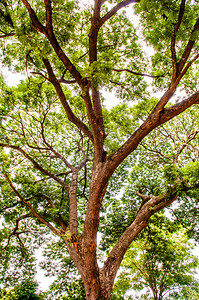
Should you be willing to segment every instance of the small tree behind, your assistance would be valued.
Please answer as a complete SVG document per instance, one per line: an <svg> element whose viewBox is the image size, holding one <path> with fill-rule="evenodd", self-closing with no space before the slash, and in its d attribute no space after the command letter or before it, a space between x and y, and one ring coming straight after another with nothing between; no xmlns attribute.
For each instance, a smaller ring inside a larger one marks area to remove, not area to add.
<svg viewBox="0 0 199 300"><path fill-rule="evenodd" d="M194 277L197 272L197 268L199 265L199 259L191 253L193 246L188 240L184 230L176 231L174 224L173 232L167 227L169 222L165 222L165 216L162 220L163 221L161 230L157 223L157 219L156 220L145 233L140 240L135 241L127 252L122 265L128 271L123 271L115 285L115 295L119 294L124 295L126 291L132 289L138 292L139 295L141 290L143 294L140 299L152 299L156 300L169 299L198 299L199 291L199 281ZM147 292L144 296L143 291ZM169 224L170 228L172 228L171 224Z"/></svg>
<svg viewBox="0 0 199 300"><path fill-rule="evenodd" d="M37 290L36 292L37 283L34 283L36 282L26 280L20 284L15 286L14 288L6 290L2 290L2 293L0 294L1 300L40 300L44 299L42 296L38 295Z"/></svg>

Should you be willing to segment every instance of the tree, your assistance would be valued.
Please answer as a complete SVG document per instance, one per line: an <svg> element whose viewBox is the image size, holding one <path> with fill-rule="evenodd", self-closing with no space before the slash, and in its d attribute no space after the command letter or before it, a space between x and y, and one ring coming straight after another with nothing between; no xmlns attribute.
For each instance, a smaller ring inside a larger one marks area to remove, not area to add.
<svg viewBox="0 0 199 300"><path fill-rule="evenodd" d="M174 231L171 231L171 223L159 214L158 218L158 222L162 223L162 227L157 226L157 221L156 219L143 238L132 243L131 247L126 254L122 266L125 268L120 275L114 289L115 295L119 294L119 299L123 298L121 294L125 295L126 292L130 289L137 291L146 291L139 299L153 299L157 300L166 299L198 299L199 285L198 281L194 277L198 263L198 258L192 254L193 244L187 242L187 237L185 232L176 230L176 226L172 226Z"/></svg>
<svg viewBox="0 0 199 300"><path fill-rule="evenodd" d="M39 300L43 299L42 297L36 294L36 290L37 284L34 282L26 280L20 284L15 286L15 287L6 291L4 290L1 295L0 294L2 300Z"/></svg>
<svg viewBox="0 0 199 300"><path fill-rule="evenodd" d="M80 1L48 0L27 1L1 0L0 14L2 63L17 72L26 72L28 80L17 87L9 87L1 80L1 155L2 168L1 187L1 212L4 217L1 243L4 268L9 262L8 255L13 247L18 247L20 252L29 253L29 245L31 237L39 238L39 243L43 243L50 231L64 242L67 249L83 280L87 299L110 299L114 280L125 253L132 242L147 225L151 216L178 200L179 194L198 189L198 162L192 162L180 176L177 167L168 168L163 187L157 187L158 192L151 194L137 191L142 202L134 216L123 231L104 262L103 267L99 268L97 257L97 234L100 222L100 211L105 211L103 199L109 194L108 185L114 177L120 188L123 186L120 176L126 172L124 167L130 155L155 128L172 119L194 105L198 108L199 96L197 89L198 73L196 69L198 57L199 4L195 1L162 1L134 0L112 1L96 0L89 4L85 4ZM115 92L121 103L108 111L103 94L104 90ZM139 17L139 31L125 14L125 9L133 4ZM143 120L136 115L136 107L143 105L147 112ZM162 95L159 100L150 96L149 84L157 91L161 91ZM149 58L142 48L143 44L152 46L154 52ZM154 79L153 84L144 78ZM31 260L27 255L26 260L30 264Z"/></svg>

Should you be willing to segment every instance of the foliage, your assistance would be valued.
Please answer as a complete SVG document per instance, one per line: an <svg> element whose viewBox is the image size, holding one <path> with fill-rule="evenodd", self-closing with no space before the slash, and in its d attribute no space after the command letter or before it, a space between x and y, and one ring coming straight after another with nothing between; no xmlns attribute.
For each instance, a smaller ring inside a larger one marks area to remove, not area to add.
<svg viewBox="0 0 199 300"><path fill-rule="evenodd" d="M152 220L148 229L142 237L133 243L128 251L122 264L122 270L115 285L114 292L115 297L123 297L128 290L132 289L143 294L140 299L144 297L147 299L171 299L198 299L199 283L194 276L197 272L198 264L199 262L197 257L192 254L193 244L194 243L188 242L185 232L181 229L179 230L161 215Z"/></svg>
<svg viewBox="0 0 199 300"><path fill-rule="evenodd" d="M85 300L86 298L84 287L82 280L77 280L73 282L68 286L67 291L67 296L63 296L59 299L62 300Z"/></svg>
<svg viewBox="0 0 199 300"><path fill-rule="evenodd" d="M0 295L2 300L39 300L43 299L41 295L40 297L36 292L37 283L27 280L25 281L24 281L20 284L15 286L14 288L6 290L3 290Z"/></svg>

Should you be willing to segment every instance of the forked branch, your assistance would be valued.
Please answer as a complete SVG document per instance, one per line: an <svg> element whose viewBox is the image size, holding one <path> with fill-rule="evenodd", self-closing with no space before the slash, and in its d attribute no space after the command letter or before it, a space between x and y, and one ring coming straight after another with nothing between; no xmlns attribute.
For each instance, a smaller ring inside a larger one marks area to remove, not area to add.
<svg viewBox="0 0 199 300"><path fill-rule="evenodd" d="M142 141L144 137L154 129L160 125L168 121L181 113L191 106L195 104L199 104L199 91L188 98L183 100L175 105L165 108L161 102L162 98L153 111L146 120L131 136L114 154L110 155L107 159L107 165L109 172L107 170L107 175L111 176L114 171L121 162L133 151L137 148L138 144ZM172 95L171 93L168 97L170 99ZM163 106L161 111L160 109L160 105Z"/></svg>
<svg viewBox="0 0 199 300"><path fill-rule="evenodd" d="M84 89L85 85L87 85L87 81L83 79L81 75L64 52L60 46L55 36L53 31L52 20L52 13L51 2L50 0L46 0L45 2L46 8L46 26L42 25L37 16L35 12L28 1L26 0L21 0L25 6L28 12L32 22L32 27L37 31L45 35L48 39L54 50L59 58L63 63L67 70L70 72L74 79L75 79L82 89Z"/></svg>

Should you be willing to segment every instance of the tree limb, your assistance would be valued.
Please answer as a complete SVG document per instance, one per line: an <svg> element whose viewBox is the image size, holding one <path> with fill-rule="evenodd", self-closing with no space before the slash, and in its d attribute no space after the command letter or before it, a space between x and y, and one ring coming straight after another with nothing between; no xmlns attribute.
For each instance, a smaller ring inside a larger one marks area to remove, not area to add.
<svg viewBox="0 0 199 300"><path fill-rule="evenodd" d="M59 183L68 191L69 191L69 187L62 179L46 170L40 165L28 154L21 148L18 146L8 144L0 143L0 146L3 147L10 148L15 150L19 152L27 159L33 164L33 166L43 174L47 176L48 176L53 179Z"/></svg>
<svg viewBox="0 0 199 300"><path fill-rule="evenodd" d="M0 38L5 38L10 36L14 36L16 34L13 32L9 32L11 33L6 33L2 35L0 35Z"/></svg>
<svg viewBox="0 0 199 300"><path fill-rule="evenodd" d="M69 195L69 229L71 234L73 234L77 235L78 224L77 221L77 195L78 177L78 171L76 171L72 173L72 178L70 186Z"/></svg>
<svg viewBox="0 0 199 300"><path fill-rule="evenodd" d="M173 78L176 78L177 74L177 66L176 51L175 47L176 39L176 35L180 27L185 10L185 4L186 0L182 0L180 5L180 9L177 22L174 27L173 36L172 34L171 43L171 54L172 58L173 72Z"/></svg>
<svg viewBox="0 0 199 300"><path fill-rule="evenodd" d="M4 172L4 176L12 189L17 196L22 202L31 212L35 218L36 218L42 223L48 227L52 232L59 236L61 235L61 232L58 230L51 224L44 219L44 217L37 213L29 202L24 199L20 193L17 190L14 186L10 179L9 178L6 172Z"/></svg>
<svg viewBox="0 0 199 300"><path fill-rule="evenodd" d="M105 15L101 18L100 23L100 27L109 19L114 15L121 9L127 6L132 3L137 3L141 1L139 0L125 0L120 2L115 6Z"/></svg>
<svg viewBox="0 0 199 300"><path fill-rule="evenodd" d="M160 125L168 121L181 113L194 104L199 104L199 91L188 98L170 107L162 109L162 111L158 111L159 102L156 107L146 120L131 136L115 153L108 156L105 164L103 169L106 170L106 176L107 180L108 180L120 163L131 153L136 149L138 145L147 134Z"/></svg>
<svg viewBox="0 0 199 300"><path fill-rule="evenodd" d="M128 248L131 243L135 238L141 231L143 229L148 225L148 221L153 214L158 211L165 207L169 206L172 202L176 200L177 196L171 194L168 200L166 195L165 198L161 197L162 198L151 195L149 200L145 203L143 205L138 212L132 224L127 228L113 248L110 253L101 270L101 276L105 275L109 282L113 284L116 274L124 255Z"/></svg>
<svg viewBox="0 0 199 300"><path fill-rule="evenodd" d="M10 14L9 13L5 13L2 9L0 9L0 13L1 15L10 26L14 29L14 25ZM6 2L3 3L4 7L8 7L7 6Z"/></svg>
<svg viewBox="0 0 199 300"><path fill-rule="evenodd" d="M128 72L134 75L143 76L149 77L152 78L159 78L165 76L163 75L151 75L143 73L136 72L126 68L124 69L115 69L114 67L113 71L120 72Z"/></svg>
<svg viewBox="0 0 199 300"><path fill-rule="evenodd" d="M54 73L50 63L48 59L43 59L43 61L47 70L49 76L49 80L53 85L62 104L65 111L67 115L69 120L73 123L84 132L87 137L93 142L93 137L92 133L89 129L80 119L75 116L70 107L67 101L64 93L59 82Z"/></svg>
<svg viewBox="0 0 199 300"><path fill-rule="evenodd" d="M177 164L178 158L179 156L187 145L189 144L187 143L191 143L189 142L196 138L196 134L197 135L199 131L197 129L196 131L191 133L191 134L188 135L187 139L179 150L177 150L176 155L174 162L175 163Z"/></svg>
<svg viewBox="0 0 199 300"><path fill-rule="evenodd" d="M46 25L47 31L51 31L53 30L52 19L52 13L51 0L44 0L44 1L46 8Z"/></svg>
<svg viewBox="0 0 199 300"><path fill-rule="evenodd" d="M192 33L191 31L191 36L185 48L181 58L178 64L178 74L180 74L182 70L190 55L191 51L192 50L194 45L196 41L196 40L194 37L192 40L192 35L197 31L199 30L199 19L198 19L195 24Z"/></svg>
<svg viewBox="0 0 199 300"><path fill-rule="evenodd" d="M62 161L69 169L74 170L75 168L67 161L65 157L64 157L58 152L53 148L53 146L48 143L45 137L44 132L44 124L46 116L45 114L43 121L41 123L41 134L44 142L50 150L54 153L56 157L62 160Z"/></svg>
<svg viewBox="0 0 199 300"><path fill-rule="evenodd" d="M16 224L14 230L10 233L8 237L8 241L6 246L3 248L5 249L7 248L10 242L11 236L16 235L18 235L26 232L28 231L24 231L18 232L17 231L19 227L19 223L20 221L25 219L31 216L29 215L31 214L26 214L20 217L20 218L16 220Z"/></svg>
<svg viewBox="0 0 199 300"><path fill-rule="evenodd" d="M37 17L36 13L35 12L32 8L28 1L26 0L21 0L25 6L30 16L32 23L31 27L35 29L35 30L40 32L46 36L47 36L47 32L46 27L42 25Z"/></svg>
<svg viewBox="0 0 199 300"><path fill-rule="evenodd" d="M83 79L81 75L77 70L70 60L66 55L60 46L55 36L53 31L52 22L51 17L52 19L51 13L52 15L51 6L51 2L50 0L46 0L45 2L46 8L46 19L47 17L46 23L47 21L46 27L42 25L38 19L36 14L27 0L21 0L25 6L28 12L32 22L32 27L37 31L45 35L48 39L54 50L59 58L63 63L67 70L68 70L74 78L83 90L88 83L86 79Z"/></svg>
<svg viewBox="0 0 199 300"><path fill-rule="evenodd" d="M55 221L59 222L58 223L58 225L60 225L65 233L67 226L68 228L68 222L67 224L59 213L58 212L58 216L56 218L55 216ZM46 195L42 193L39 193L35 196L38 196L46 200L50 206L54 209L56 209L56 207L52 200Z"/></svg>

